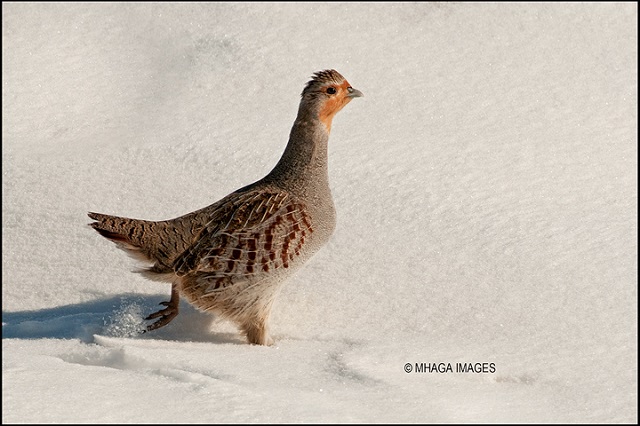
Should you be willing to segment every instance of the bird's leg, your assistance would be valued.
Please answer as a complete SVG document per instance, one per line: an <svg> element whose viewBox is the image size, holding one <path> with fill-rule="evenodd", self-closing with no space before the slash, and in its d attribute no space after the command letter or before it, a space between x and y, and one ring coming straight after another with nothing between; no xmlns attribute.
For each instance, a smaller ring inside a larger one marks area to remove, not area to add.
<svg viewBox="0 0 640 426"><path fill-rule="evenodd" d="M271 346L275 341L270 337L269 333L268 320L269 316L254 317L245 322L241 326L242 330L245 332L247 339L250 343L260 345Z"/></svg>
<svg viewBox="0 0 640 426"><path fill-rule="evenodd" d="M248 341L253 344L261 345L270 346L274 343L273 339L269 336L266 324L254 324L250 326L244 326L243 328L246 334Z"/></svg>
<svg viewBox="0 0 640 426"><path fill-rule="evenodd" d="M149 320L159 318L158 320L147 326L146 331L151 331L163 327L172 321L179 313L179 294L176 283L172 284L171 297L169 301L159 303L167 307L151 314L144 319Z"/></svg>

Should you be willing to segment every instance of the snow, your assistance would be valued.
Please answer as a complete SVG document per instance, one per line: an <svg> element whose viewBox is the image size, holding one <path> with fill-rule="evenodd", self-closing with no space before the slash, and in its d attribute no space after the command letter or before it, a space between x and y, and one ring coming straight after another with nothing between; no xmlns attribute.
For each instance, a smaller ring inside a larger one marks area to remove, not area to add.
<svg viewBox="0 0 640 426"><path fill-rule="evenodd" d="M2 267L2 420L7 423L420 422L637 422L637 3L438 3L3 3L2 8ZM333 239L285 286L274 308L272 325L275 347L249 346L232 325L183 305L177 319L165 328L139 336L142 318L169 296L169 287L132 273L136 263L85 225L88 211L155 220L169 219L205 206L266 174L282 154L298 106L299 94L313 72L334 67L366 96L350 103L334 120L330 142L330 179L339 221ZM456 363L495 363L493 373L455 373ZM414 372L421 363L451 363L455 372Z"/></svg>

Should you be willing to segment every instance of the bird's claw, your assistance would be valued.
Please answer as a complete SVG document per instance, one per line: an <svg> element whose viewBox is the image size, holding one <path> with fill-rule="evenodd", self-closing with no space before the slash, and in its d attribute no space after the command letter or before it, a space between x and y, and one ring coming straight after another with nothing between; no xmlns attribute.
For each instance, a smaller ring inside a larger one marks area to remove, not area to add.
<svg viewBox="0 0 640 426"><path fill-rule="evenodd" d="M168 308L162 309L147 316L144 320L150 320L154 319L159 318L158 320L152 323L147 326L146 331L151 331L163 327L169 323L177 316L179 312L178 305L170 302L163 302L159 304L166 306Z"/></svg>

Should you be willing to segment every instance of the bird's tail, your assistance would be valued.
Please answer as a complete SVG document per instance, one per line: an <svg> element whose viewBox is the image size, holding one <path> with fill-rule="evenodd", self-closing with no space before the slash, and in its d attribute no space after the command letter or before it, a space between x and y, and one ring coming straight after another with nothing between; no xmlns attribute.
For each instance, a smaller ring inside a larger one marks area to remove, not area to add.
<svg viewBox="0 0 640 426"><path fill-rule="evenodd" d="M96 221L88 224L102 236L112 241L121 249L131 256L137 259L148 262L152 261L143 243L142 238L146 225L150 222L142 220L119 217L97 213L89 212L87 216Z"/></svg>
<svg viewBox="0 0 640 426"><path fill-rule="evenodd" d="M164 222L157 222L126 218L90 212L88 216L96 221L88 224L102 236L112 241L122 250L135 259L153 265L136 270L146 277L155 281L172 282L173 272L170 266L173 252L159 241L162 235L166 235L166 227Z"/></svg>

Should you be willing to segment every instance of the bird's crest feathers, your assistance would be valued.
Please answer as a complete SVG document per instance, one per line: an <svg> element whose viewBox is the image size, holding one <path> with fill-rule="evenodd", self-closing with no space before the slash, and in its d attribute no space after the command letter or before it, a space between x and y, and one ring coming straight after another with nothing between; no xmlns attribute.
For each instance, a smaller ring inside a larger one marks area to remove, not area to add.
<svg viewBox="0 0 640 426"><path fill-rule="evenodd" d="M334 83L338 85L342 84L346 80L343 76L334 69L327 70L319 71L313 75L311 80L307 84L303 90L302 95L317 88L325 85L328 83Z"/></svg>

